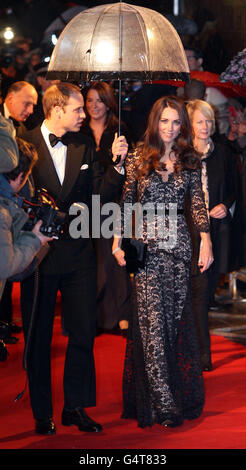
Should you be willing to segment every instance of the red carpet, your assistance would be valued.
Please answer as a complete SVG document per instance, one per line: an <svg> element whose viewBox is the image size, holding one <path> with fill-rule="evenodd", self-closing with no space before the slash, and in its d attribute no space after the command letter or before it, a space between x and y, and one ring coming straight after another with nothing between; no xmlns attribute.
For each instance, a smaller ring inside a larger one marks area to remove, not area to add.
<svg viewBox="0 0 246 470"><path fill-rule="evenodd" d="M61 425L60 418L63 404L62 377L66 339L61 333L60 317L56 317L54 332L53 353L53 372L54 416L57 428L57 434L49 437L36 436L33 430L34 425L27 391L22 399L15 404L14 398L24 388L25 374L22 367L22 356L24 345L22 334L17 345L8 345L9 357L7 361L0 363L1 374L0 381L1 392L0 409L1 424L0 429L0 449L246 449L246 348L242 345L231 342L220 336L212 336L212 355L214 370L205 374L206 401L203 414L198 420L187 421L179 428L169 429L156 425L151 428L139 429L135 421L121 419L121 384L125 344L126 340L120 336L111 334L104 334L96 338L95 347L95 354L97 377L97 407L90 409L90 415L104 426L103 432L94 435L79 432L76 427L66 428Z"/></svg>

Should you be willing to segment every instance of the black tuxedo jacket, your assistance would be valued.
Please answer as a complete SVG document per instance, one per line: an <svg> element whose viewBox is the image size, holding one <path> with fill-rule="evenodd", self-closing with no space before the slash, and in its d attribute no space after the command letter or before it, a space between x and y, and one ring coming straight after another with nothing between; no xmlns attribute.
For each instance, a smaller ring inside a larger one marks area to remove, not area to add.
<svg viewBox="0 0 246 470"><path fill-rule="evenodd" d="M232 205L237 198L237 170L236 161L231 154L227 146L215 141L214 149L207 159L207 170L209 201L209 211L218 204L222 203L228 208L227 216L222 219L217 219L210 216L210 232L212 243L214 259L212 267L216 272L227 273L233 270L233 265L234 261L231 255L232 246L233 242L232 237L232 217L229 210ZM187 204L186 211L186 216L192 239L193 249L193 254L192 271L195 275L198 271L197 261L199 256L200 244L200 237L192 219L189 209L189 204Z"/></svg>
<svg viewBox="0 0 246 470"><path fill-rule="evenodd" d="M100 201L103 203L113 200L115 196L124 182L124 177L115 170L111 165L105 174L100 164L97 160L93 143L90 138L79 133L70 133L66 134L67 155L64 180L62 185L61 185L50 154L41 132L40 126L24 134L22 138L34 144L38 153L38 160L32 172L36 189L45 188L50 196L55 200L56 204L60 210L68 213L71 204L77 202L81 202L90 207L92 194L100 194ZM82 265L90 266L94 259L94 252L91 241L87 238L72 239L69 235L67 231L61 239L52 241L51 244L51 250L44 260L41 265L41 270L47 274L52 274L70 272L78 268Z"/></svg>

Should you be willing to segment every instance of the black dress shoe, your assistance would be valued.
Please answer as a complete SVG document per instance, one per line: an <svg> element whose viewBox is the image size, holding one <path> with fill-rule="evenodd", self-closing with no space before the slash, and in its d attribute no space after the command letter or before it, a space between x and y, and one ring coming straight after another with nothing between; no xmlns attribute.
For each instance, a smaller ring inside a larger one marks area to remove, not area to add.
<svg viewBox="0 0 246 470"><path fill-rule="evenodd" d="M89 417L83 408L77 408L73 410L68 410L64 409L62 413L62 424L65 426L77 425L79 430L81 431L90 432L98 432L102 430L102 426L98 423L97 423Z"/></svg>
<svg viewBox="0 0 246 470"><path fill-rule="evenodd" d="M202 367L204 369L202 370L208 372L213 370L213 367L211 362L206 362L208 363L204 363Z"/></svg>
<svg viewBox="0 0 246 470"><path fill-rule="evenodd" d="M160 424L166 427L168 427L172 428L180 426L183 422L183 419L179 416L175 416L171 417L168 417Z"/></svg>
<svg viewBox="0 0 246 470"><path fill-rule="evenodd" d="M10 336L11 334L11 332L9 324L3 321L0 321L0 338L4 340L5 338Z"/></svg>
<svg viewBox="0 0 246 470"><path fill-rule="evenodd" d="M19 326L13 322L10 322L9 325L11 333L17 334L21 332L22 331L22 327Z"/></svg>
<svg viewBox="0 0 246 470"><path fill-rule="evenodd" d="M48 418L46 419L40 419L36 420L36 424L35 431L37 434L47 435L51 435L56 433L56 428L52 418Z"/></svg>
<svg viewBox="0 0 246 470"><path fill-rule="evenodd" d="M16 344L19 340L20 339L14 336L9 336L5 338L4 337L4 342L7 344Z"/></svg>
<svg viewBox="0 0 246 470"><path fill-rule="evenodd" d="M211 353L209 352L205 353L203 353L201 357L202 370L208 372L213 370L213 368L211 360Z"/></svg>

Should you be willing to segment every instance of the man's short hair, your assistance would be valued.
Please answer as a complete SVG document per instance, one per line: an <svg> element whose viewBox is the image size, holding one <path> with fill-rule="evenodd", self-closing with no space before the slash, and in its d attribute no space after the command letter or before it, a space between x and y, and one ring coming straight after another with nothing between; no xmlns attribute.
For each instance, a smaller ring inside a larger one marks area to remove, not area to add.
<svg viewBox="0 0 246 470"><path fill-rule="evenodd" d="M34 88L29 82L23 81L20 81L12 83L8 89L7 94L8 96L11 93L16 93L20 91L27 86L30 87Z"/></svg>
<svg viewBox="0 0 246 470"><path fill-rule="evenodd" d="M197 60L201 58L202 60L203 58L203 54L202 50L198 48L193 46L188 46L188 45L184 47L184 50L187 51L192 51L194 54L195 59Z"/></svg>
<svg viewBox="0 0 246 470"><path fill-rule="evenodd" d="M191 79L190 81L185 83L184 88L184 99L187 100L199 99L202 100L204 99L206 90L206 86L204 82L198 79Z"/></svg>
<svg viewBox="0 0 246 470"><path fill-rule="evenodd" d="M60 82L62 83L52 85L48 88L44 94L42 101L45 118L49 118L52 110L55 106L59 106L63 109L67 104L70 97L76 95L81 94L80 88L72 83L68 83Z"/></svg>
<svg viewBox="0 0 246 470"><path fill-rule="evenodd" d="M19 161L17 166L11 171L7 173L3 173L4 177L9 181L14 181L19 175L19 174L23 172L23 178L30 172L38 159L38 155L36 149L33 144L27 142L20 138L16 137L16 141L18 146L19 152Z"/></svg>

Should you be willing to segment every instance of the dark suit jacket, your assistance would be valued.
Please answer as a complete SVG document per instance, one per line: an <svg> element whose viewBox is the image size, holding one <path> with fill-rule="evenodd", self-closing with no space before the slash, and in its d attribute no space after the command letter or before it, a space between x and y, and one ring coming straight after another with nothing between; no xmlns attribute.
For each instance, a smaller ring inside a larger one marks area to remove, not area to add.
<svg viewBox="0 0 246 470"><path fill-rule="evenodd" d="M22 135L27 129L27 128L23 122L12 121L15 127L16 131L16 135L19 137L22 137ZM0 113L5 117L3 102L0 105Z"/></svg>
<svg viewBox="0 0 246 470"><path fill-rule="evenodd" d="M40 127L26 133L22 138L34 144L38 153L38 161L33 170L33 176L36 189L45 188L50 196L55 200L56 204L60 210L68 213L70 206L75 202L81 202L90 207L92 194L100 194L101 198L101 203L111 201L119 191L119 186L123 185L124 177L117 172L111 165L105 175L103 175L103 170L96 159L93 142L89 138L78 133L68 133L66 136L67 152L67 156L64 180L62 186L58 177L50 154L41 132ZM90 240L84 238L72 239L67 230L63 237L58 240L51 241L51 250L44 260L41 265L41 270L48 274L53 274L69 272L82 266L90 266L94 259L94 251ZM80 169L83 165L85 169Z"/></svg>
<svg viewBox="0 0 246 470"><path fill-rule="evenodd" d="M20 190L19 194L24 197L28 199L32 196L34 195L34 191L33 187L34 185L32 177L32 175L30 175L24 187ZM16 136L21 138L24 139L23 136L27 131L27 129L24 123L22 122L17 122L16 120L12 120L16 131ZM3 102L0 105L0 113L5 117Z"/></svg>
<svg viewBox="0 0 246 470"><path fill-rule="evenodd" d="M236 161L230 153L228 147L216 141L213 152L207 157L207 171L209 199L209 210L222 202L227 208L227 216L222 219L210 218L210 233L212 242L214 258L214 262L212 266L215 270L222 273L229 273L233 268L234 261L231 256L232 242L232 217L229 210L237 197L237 172ZM192 266L194 275L197 269L197 263L199 254L200 238L196 231L187 206L186 211L187 220L191 233L193 248L193 259Z"/></svg>
<svg viewBox="0 0 246 470"><path fill-rule="evenodd" d="M112 144L114 140L115 135L116 131L118 134L118 128L119 127L115 126L111 128L107 127L102 134L100 142L100 147L97 151L97 155L98 159L102 164L106 171L111 162L112 158L111 151ZM131 138L128 130L125 124L121 120L121 135L124 135L128 144L128 151L130 151L132 147ZM82 126L80 130L81 133L86 135L90 137L93 141L96 148L96 144L93 132L89 125L86 121Z"/></svg>

